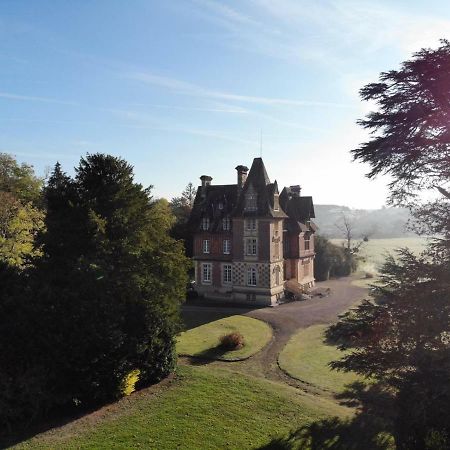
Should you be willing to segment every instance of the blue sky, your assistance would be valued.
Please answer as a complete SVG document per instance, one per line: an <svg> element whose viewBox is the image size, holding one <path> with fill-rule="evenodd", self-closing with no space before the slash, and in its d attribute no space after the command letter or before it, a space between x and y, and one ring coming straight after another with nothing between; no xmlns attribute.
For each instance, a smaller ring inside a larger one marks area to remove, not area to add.
<svg viewBox="0 0 450 450"><path fill-rule="evenodd" d="M168 1L114 0L68 1L0 0L0 151L15 154L20 161L32 163L41 175L58 160L70 174L82 154L98 152L120 155L134 165L137 180L145 185L154 184L154 196L171 198L179 193L190 180L197 184L200 174L212 175L214 183L234 183L236 178L234 168L238 164L250 165L253 158L260 155L260 134L262 129L262 153L270 177L282 185L301 184L305 195L313 195L316 203L346 204L353 207L374 208L385 204L387 178L371 181L364 178L367 167L351 161L350 150L368 136L354 123L372 107L359 101L358 89L368 82L376 80L379 72L393 68L423 46L436 46L439 38L450 38L450 6L444 1L348 1L254 0L224 1L202 0Z"/></svg>

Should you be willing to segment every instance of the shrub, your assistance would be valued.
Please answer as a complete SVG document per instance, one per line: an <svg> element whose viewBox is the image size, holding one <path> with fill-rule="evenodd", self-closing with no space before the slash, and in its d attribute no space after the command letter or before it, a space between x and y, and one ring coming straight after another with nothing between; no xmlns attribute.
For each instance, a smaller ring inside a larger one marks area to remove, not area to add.
<svg viewBox="0 0 450 450"><path fill-rule="evenodd" d="M127 374L123 380L122 393L122 394L126 396L129 395L134 392L136 388L136 384L138 383L140 374L140 370L138 369L134 369Z"/></svg>
<svg viewBox="0 0 450 450"><path fill-rule="evenodd" d="M220 338L220 347L221 347L226 350L236 350L241 348L245 345L244 338L242 334L238 332L234 332L224 335Z"/></svg>

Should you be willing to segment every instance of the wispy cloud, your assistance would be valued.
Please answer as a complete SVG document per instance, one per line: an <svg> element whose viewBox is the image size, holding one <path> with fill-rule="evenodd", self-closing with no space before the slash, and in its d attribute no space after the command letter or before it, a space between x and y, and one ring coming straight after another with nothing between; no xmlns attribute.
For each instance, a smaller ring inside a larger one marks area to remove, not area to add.
<svg viewBox="0 0 450 450"><path fill-rule="evenodd" d="M208 112L226 113L233 114L248 114L250 111L244 108L238 106L232 105L222 104L220 103L215 106L207 107L202 107L170 105L155 104L145 103L133 104L137 106L155 108L173 110L191 111Z"/></svg>
<svg viewBox="0 0 450 450"><path fill-rule="evenodd" d="M209 98L222 100L273 106L277 105L286 106L311 106L344 108L353 107L352 105L329 102L324 102L309 100L300 100L284 98L265 97L261 96L242 95L203 87L195 84L172 78L153 74L148 72L133 72L125 75L127 78L145 83L151 85L161 87L180 94L192 96Z"/></svg>
<svg viewBox="0 0 450 450"><path fill-rule="evenodd" d="M233 7L214 0L192 0L193 12L199 17L225 30L228 34L225 45L230 45L241 50L259 53L294 63L313 61L326 66L338 73L343 70L355 51L362 57L387 48L395 49L408 54L425 46L435 46L439 38L448 37L450 28L450 21L437 16L415 13L412 8L393 3L379 2L363 2L352 0L326 0L319 2L312 2L304 0L242 0Z"/></svg>
<svg viewBox="0 0 450 450"><path fill-rule="evenodd" d="M145 129L175 133L179 133L205 137L244 144L256 145L256 138L255 140L239 137L238 133L226 133L222 131L214 130L208 130L185 126L175 126L149 114L140 112L139 111L118 109L104 109L114 114L115 116L128 121L128 123L123 123L119 126L136 129Z"/></svg>
<svg viewBox="0 0 450 450"><path fill-rule="evenodd" d="M61 100L50 98L45 97L33 96L22 95L4 92L0 92L0 98L4 98L4 99L17 101L38 102L75 106L79 105L77 102Z"/></svg>

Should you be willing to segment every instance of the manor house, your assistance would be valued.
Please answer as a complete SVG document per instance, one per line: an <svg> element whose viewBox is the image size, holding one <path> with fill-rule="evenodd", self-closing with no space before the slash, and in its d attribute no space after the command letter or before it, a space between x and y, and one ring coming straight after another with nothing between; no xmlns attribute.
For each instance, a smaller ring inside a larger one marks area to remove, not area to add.
<svg viewBox="0 0 450 450"><path fill-rule="evenodd" d="M236 166L237 183L228 185L214 185L210 176L204 175L200 177L202 184L198 188L189 224L194 235L193 243L196 289L200 295L212 300L224 300L263 305L273 305L284 297L284 281L295 280L299 285L310 287L314 286L314 232L318 229L311 219L315 217L312 196L302 196L300 186L285 187L280 195L277 182L271 183L265 168L262 158L254 158L250 171L243 165Z"/></svg>

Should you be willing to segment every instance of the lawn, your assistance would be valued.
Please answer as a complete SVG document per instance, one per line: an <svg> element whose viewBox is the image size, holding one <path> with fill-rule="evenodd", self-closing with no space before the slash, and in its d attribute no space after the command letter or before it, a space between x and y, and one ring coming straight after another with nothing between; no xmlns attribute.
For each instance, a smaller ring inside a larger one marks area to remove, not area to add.
<svg viewBox="0 0 450 450"><path fill-rule="evenodd" d="M235 315L212 322L189 330L181 334L178 339L177 346L178 355L199 357L231 361L246 359L259 351L269 342L272 337L272 331L270 326L259 320L245 316ZM218 347L220 337L235 331L240 332L244 337L245 344L241 349L225 352Z"/></svg>
<svg viewBox="0 0 450 450"><path fill-rule="evenodd" d="M343 392L345 385L357 381L361 381L360 377L353 373L338 372L330 370L328 363L339 358L343 355L336 347L324 343L324 332L327 326L323 325L316 325L302 330L292 337L279 356L279 364L282 369L292 377L325 390L331 391L335 393Z"/></svg>
<svg viewBox="0 0 450 450"><path fill-rule="evenodd" d="M349 410L323 398L305 394L291 387L225 370L202 366L185 366L178 369L178 375L171 385L156 390L152 388L138 392L118 402L105 411L100 411L65 426L35 437L15 447L31 449L84 449L139 448L163 450L184 449L188 450L229 448L234 449L245 449L256 448L267 443L274 437L284 435L300 426L331 415L344 417L349 415Z"/></svg>

